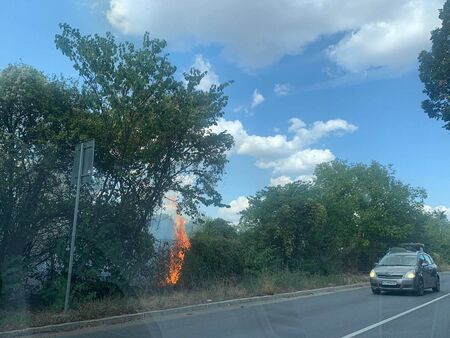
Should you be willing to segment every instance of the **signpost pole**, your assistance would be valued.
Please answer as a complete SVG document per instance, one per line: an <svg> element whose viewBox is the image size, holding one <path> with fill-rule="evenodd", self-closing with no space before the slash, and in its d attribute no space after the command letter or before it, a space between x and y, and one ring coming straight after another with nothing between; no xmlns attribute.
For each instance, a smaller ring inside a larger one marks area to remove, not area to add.
<svg viewBox="0 0 450 338"><path fill-rule="evenodd" d="M75 243L77 220L78 216L79 202L80 189L83 164L83 160L84 144L81 142L79 163L77 180L76 191L75 207L74 211L72 232L71 239L70 254L68 271L68 275L66 291L65 297L64 312L65 314L68 310L69 306L70 291L72 272L73 262L73 258L75 247Z"/></svg>

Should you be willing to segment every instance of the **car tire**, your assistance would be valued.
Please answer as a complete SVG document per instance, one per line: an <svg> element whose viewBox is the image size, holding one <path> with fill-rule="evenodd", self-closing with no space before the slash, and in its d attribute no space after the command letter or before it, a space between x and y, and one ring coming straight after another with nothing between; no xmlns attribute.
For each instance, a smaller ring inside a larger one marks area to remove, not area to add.
<svg viewBox="0 0 450 338"><path fill-rule="evenodd" d="M439 292L440 290L440 279L438 276L436 279L436 283L435 287L432 288L433 292Z"/></svg>
<svg viewBox="0 0 450 338"><path fill-rule="evenodd" d="M422 278L420 278L417 280L416 295L419 296L423 296L424 294L424 283Z"/></svg>
<svg viewBox="0 0 450 338"><path fill-rule="evenodd" d="M373 294L376 295L380 295L381 294L381 290L379 289L373 288L371 289Z"/></svg>

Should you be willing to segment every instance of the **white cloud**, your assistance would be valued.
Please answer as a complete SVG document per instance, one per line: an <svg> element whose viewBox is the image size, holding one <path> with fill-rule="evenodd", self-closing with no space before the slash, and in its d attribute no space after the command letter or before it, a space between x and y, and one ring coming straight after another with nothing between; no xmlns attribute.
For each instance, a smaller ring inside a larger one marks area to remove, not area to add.
<svg viewBox="0 0 450 338"><path fill-rule="evenodd" d="M362 71L376 67L386 67L392 70L402 70L415 64L418 52L430 46L429 32L439 25L437 9L442 8L444 0L281 0L229 0L225 1L187 0L175 4L171 1L161 0L109 0L110 7L107 13L108 21L116 28L126 34L141 34L145 31L151 32L154 36L166 39L174 46L217 45L222 46L223 56L245 68L255 68L269 65L287 55L299 55L306 46L324 36L339 36L340 40L330 50L330 57L339 65L350 71Z"/></svg>
<svg viewBox="0 0 450 338"><path fill-rule="evenodd" d="M283 186L287 184L291 183L295 181L309 182L310 183L314 182L314 181L316 177L311 174L307 174L309 175L301 175L296 178L292 179L294 178L287 176L280 176L275 178L271 178L270 181L270 185L273 186Z"/></svg>
<svg viewBox="0 0 450 338"><path fill-rule="evenodd" d="M429 205L424 205L424 211L429 213L433 213L434 211L443 212L450 221L450 208L442 205L439 205L435 207L433 207Z"/></svg>
<svg viewBox="0 0 450 338"><path fill-rule="evenodd" d="M205 76L201 79L200 83L195 87L199 90L204 91L209 91L212 85L219 85L219 78L217 74L213 71L211 63L205 58L201 55L196 55L195 60L191 68L195 68L201 72L206 72Z"/></svg>
<svg viewBox="0 0 450 338"><path fill-rule="evenodd" d="M382 20L366 23L338 42L338 44L329 48L329 56L340 66L352 72L359 73L374 68L381 68L385 71L396 71L400 72L412 68L416 63L418 52L429 46L430 30L434 27L438 26L439 22L436 9L442 5L441 1L426 0L428 1L409 1L404 3L396 16L387 20Z"/></svg>
<svg viewBox="0 0 450 338"><path fill-rule="evenodd" d="M312 144L316 142L320 139L330 134L336 134L340 135L347 132L353 132L357 130L356 126L342 119L337 119L329 120L325 122L321 121L317 121L313 123L312 127L307 128L305 123L301 120L297 118L293 118L290 120L291 126L289 127L289 131L295 134L294 140L300 143L304 146Z"/></svg>
<svg viewBox="0 0 450 338"><path fill-rule="evenodd" d="M240 217L240 212L248 208L249 204L247 197L243 196L239 196L237 199L233 200L229 203L230 207L228 208L225 207L219 208L218 212L219 216L220 217L224 219L233 223L237 223L239 221Z"/></svg>
<svg viewBox="0 0 450 338"><path fill-rule="evenodd" d="M286 84L282 84L276 83L274 86L273 90L276 95L279 96L285 96L289 93L290 89L290 86Z"/></svg>
<svg viewBox="0 0 450 338"><path fill-rule="evenodd" d="M265 100L262 94L257 91L259 90L255 89L252 95L252 99L251 106L252 109L259 105L260 104Z"/></svg>
<svg viewBox="0 0 450 338"><path fill-rule="evenodd" d="M310 146L322 138L331 135L340 135L354 131L358 128L344 120L338 119L326 121L316 121L310 127L301 120L297 118L290 119L289 133L294 135L290 137L285 134L278 134L271 136L252 135L247 132L242 124L239 120L230 121L223 119L219 120L218 125L212 127L211 131L215 133L226 131L234 137L235 143L233 152L240 155L246 155L254 157L256 160L255 164L258 168L265 169L270 169L273 173L281 175L310 175L317 164L333 160L335 157L329 149L312 149Z"/></svg>
<svg viewBox="0 0 450 338"><path fill-rule="evenodd" d="M304 150L300 150L287 157L274 160L261 159L256 161L256 166L263 169L272 169L274 174L287 174L308 173L312 172L317 164L333 161L335 157L329 149L306 149Z"/></svg>
<svg viewBox="0 0 450 338"><path fill-rule="evenodd" d="M285 185L293 182L291 178L287 176L278 176L280 177L272 178L270 180L270 185L273 186L283 186Z"/></svg>

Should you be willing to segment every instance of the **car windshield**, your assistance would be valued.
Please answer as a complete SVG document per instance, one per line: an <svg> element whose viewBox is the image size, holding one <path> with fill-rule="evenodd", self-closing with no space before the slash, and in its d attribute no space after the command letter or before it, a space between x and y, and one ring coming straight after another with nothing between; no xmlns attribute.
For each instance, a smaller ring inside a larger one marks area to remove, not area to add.
<svg viewBox="0 0 450 338"><path fill-rule="evenodd" d="M416 264L417 259L415 255L388 255L384 257L383 257L379 264L379 265L386 266L411 266Z"/></svg>

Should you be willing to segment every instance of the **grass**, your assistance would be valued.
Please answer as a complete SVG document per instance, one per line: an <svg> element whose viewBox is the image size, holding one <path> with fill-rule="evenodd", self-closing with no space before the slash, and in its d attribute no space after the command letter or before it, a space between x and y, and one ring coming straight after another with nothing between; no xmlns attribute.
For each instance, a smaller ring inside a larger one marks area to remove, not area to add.
<svg viewBox="0 0 450 338"><path fill-rule="evenodd" d="M238 281L224 280L205 287L192 290L169 288L157 295L150 295L137 298L110 298L83 303L71 310L65 315L60 311L50 310L35 312L31 312L27 310L17 311L0 310L0 331L4 331L74 321L92 319L151 310L165 309L214 301L265 295L271 295L279 293L355 283L367 281L367 275L331 275L327 276L307 275L301 272L293 272L285 271L277 273L264 273L257 276L248 276Z"/></svg>
<svg viewBox="0 0 450 338"><path fill-rule="evenodd" d="M446 263L447 262L443 262L438 264L439 270L439 271L443 272L448 271L450 271L450 264Z"/></svg>

